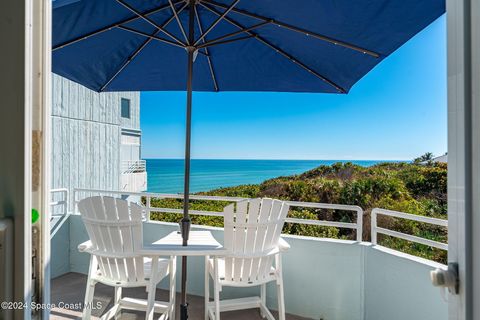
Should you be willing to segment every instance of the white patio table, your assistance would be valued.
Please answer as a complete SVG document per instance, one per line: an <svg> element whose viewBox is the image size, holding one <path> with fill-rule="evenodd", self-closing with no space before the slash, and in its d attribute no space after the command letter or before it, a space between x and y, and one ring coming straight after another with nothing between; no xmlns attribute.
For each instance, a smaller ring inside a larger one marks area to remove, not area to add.
<svg viewBox="0 0 480 320"><path fill-rule="evenodd" d="M190 231L188 245L184 247L182 244L183 240L180 232L173 231L165 237L149 245L145 245L141 251L142 254L154 253L155 255L176 256L212 256L225 255L227 251L213 236L210 231Z"/></svg>

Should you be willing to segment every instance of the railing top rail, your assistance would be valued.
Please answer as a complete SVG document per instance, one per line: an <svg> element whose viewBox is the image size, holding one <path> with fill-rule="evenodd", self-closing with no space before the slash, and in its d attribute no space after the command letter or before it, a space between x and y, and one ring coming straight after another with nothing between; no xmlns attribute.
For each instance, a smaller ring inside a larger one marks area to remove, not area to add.
<svg viewBox="0 0 480 320"><path fill-rule="evenodd" d="M123 160L121 163L121 169L122 173L128 173L145 172L146 170L146 161L144 160Z"/></svg>
<svg viewBox="0 0 480 320"><path fill-rule="evenodd" d="M437 218L428 217L417 215L402 212L384 209L378 208L374 208L372 211L372 215L376 214L378 215L379 214L393 217L416 221L435 225L439 226L448 227L448 220L441 219Z"/></svg>
<svg viewBox="0 0 480 320"><path fill-rule="evenodd" d="M180 199L184 198L182 193L174 194L163 193L143 192L136 192L114 191L96 189L92 189L76 188L74 190L78 192L102 193L105 194L121 195L142 196L154 198L163 198ZM190 195L190 200L204 200L223 201L227 201L236 202L249 199L249 198L234 197L220 196L212 196L194 195Z"/></svg>
<svg viewBox="0 0 480 320"><path fill-rule="evenodd" d="M124 164L139 164L143 165L147 163L146 162L145 160L122 160L121 163Z"/></svg>
<svg viewBox="0 0 480 320"><path fill-rule="evenodd" d="M84 192L102 193L109 194L125 195L126 194L134 196L142 196L154 198L160 198L183 199L183 193L173 194L163 193L141 192L108 191L106 190L90 189L76 188L75 191ZM364 211L361 207L353 205L334 204L324 203L304 202L298 201L285 201L289 206L294 207L306 207L328 209L342 210L362 212ZM201 200L224 201L238 202L240 201L247 200L250 198L241 197L219 196L195 195L190 195L190 200Z"/></svg>
<svg viewBox="0 0 480 320"><path fill-rule="evenodd" d="M355 211L363 213L363 209L361 207L354 205L335 204L323 203L308 202L294 201L285 201L287 204L293 207L310 207L314 208L331 209L338 210Z"/></svg>
<svg viewBox="0 0 480 320"><path fill-rule="evenodd" d="M353 211L357 212L357 221L354 223L307 219L293 218L287 218L286 222L312 225L337 227L357 230L357 240L362 242L363 209L358 206L337 204L320 203L293 201L285 201L290 207L296 207L342 210ZM76 188L74 192L84 192L104 194L115 195L126 195L147 197L147 212L183 213L183 210L170 208L152 207L150 204L150 198L171 199L182 199L184 194L172 194L145 192L130 192L90 189ZM251 198L239 197L218 196L196 195L191 195L190 200L222 201L231 202L237 202L250 199ZM193 215L223 216L222 212L218 212L197 210L188 211ZM79 201L75 197L75 202Z"/></svg>

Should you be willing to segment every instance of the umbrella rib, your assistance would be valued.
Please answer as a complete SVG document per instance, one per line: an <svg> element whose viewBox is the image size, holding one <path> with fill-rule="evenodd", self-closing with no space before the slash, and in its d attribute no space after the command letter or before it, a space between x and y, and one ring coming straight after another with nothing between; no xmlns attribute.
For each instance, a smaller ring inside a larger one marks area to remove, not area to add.
<svg viewBox="0 0 480 320"><path fill-rule="evenodd" d="M229 39L221 41L212 41L208 43L208 45L206 44L198 46L197 48L205 48L217 45L226 44L238 41L249 39L257 37L257 35L255 34L249 34L249 35L232 39Z"/></svg>
<svg viewBox="0 0 480 320"><path fill-rule="evenodd" d="M209 52L207 48L204 49L206 54L212 80L214 85L215 91L219 91L218 85L213 66L212 60L209 54ZM194 9L197 22L200 33L203 33L203 27L196 7L195 5ZM202 39L202 43L206 43L206 39ZM201 52L200 49L199 52Z"/></svg>
<svg viewBox="0 0 480 320"><path fill-rule="evenodd" d="M167 39L161 38L157 36L145 33L141 31L133 29L128 27L123 26L119 26L116 28L126 31L145 37L150 39L159 41L164 43L169 44L176 47L184 48L186 47L175 42L171 41ZM157 31L161 31L157 29L155 33L157 34Z"/></svg>
<svg viewBox="0 0 480 320"><path fill-rule="evenodd" d="M157 35L160 31L161 30L157 30L151 35L153 36L149 38L140 45L127 59L122 65L98 91L103 92L108 85L130 64L150 42L154 39L153 37ZM171 16L166 22L162 24L162 27L166 27L173 19L175 17ZM179 12L183 11L188 5L189 4L185 4L182 8L180 8ZM178 45L176 43L172 42L174 45Z"/></svg>
<svg viewBox="0 0 480 320"><path fill-rule="evenodd" d="M279 54L290 60L292 62L315 76L333 87L341 93L346 93L346 90L332 81L315 71L302 62L297 59L280 48L272 44L257 34L251 31L246 31L246 33L250 35L254 38ZM245 29L245 27L239 23L232 19L224 16L224 20L237 27L241 29ZM212 8L204 3L200 3L200 5L215 14L220 16L220 13L216 9Z"/></svg>
<svg viewBox="0 0 480 320"><path fill-rule="evenodd" d="M116 0L116 1L130 11L138 16L142 19L156 28L163 33L168 36L175 41L185 47L185 43L184 43L179 39L175 36L166 30L164 29L151 19L144 15L134 8L122 0Z"/></svg>
<svg viewBox="0 0 480 320"><path fill-rule="evenodd" d="M227 17L226 16L230 11L234 9L235 5L241 0L236 0L229 6L225 6L225 10L226 9L208 29L203 33L200 36L195 42L193 45L195 46L203 39L204 39L207 34L223 19Z"/></svg>
<svg viewBox="0 0 480 320"><path fill-rule="evenodd" d="M58 50L70 45L87 39L93 36L98 35L106 31L109 31L121 25L141 19L139 16L135 16L107 26L89 33L73 39L62 43L52 48L52 51ZM169 4L150 10L146 12L142 13L142 15L147 16L164 10L170 8ZM184 0L175 1L175 5L179 3L184 2Z"/></svg>
<svg viewBox="0 0 480 320"><path fill-rule="evenodd" d="M253 31L251 30L257 29L270 23L271 22L266 21L261 23L260 23L244 29L216 38L202 44L203 45L198 46L198 48L207 47L211 45L215 45L218 42L227 38L228 38L244 33L248 31ZM240 40L240 38L236 38L239 40ZM231 39L234 41L236 39Z"/></svg>
<svg viewBox="0 0 480 320"><path fill-rule="evenodd" d="M233 8L232 11L239 14L249 17L257 19L266 21L270 21L272 24L282 28L288 29L295 32L301 33L307 36L311 36L317 39L336 45L340 46L363 53L371 56L377 58L381 57L379 53L366 49L344 41L339 40L314 32L305 29L299 28L289 24L273 19L260 15L236 8ZM227 8L229 6L209 0L199 0L217 7L223 8Z"/></svg>
<svg viewBox="0 0 480 320"><path fill-rule="evenodd" d="M187 43L188 43L188 39L182 24L180 20L176 10L172 2L172 0L168 0L169 3L175 18L182 33L186 42Z"/></svg>

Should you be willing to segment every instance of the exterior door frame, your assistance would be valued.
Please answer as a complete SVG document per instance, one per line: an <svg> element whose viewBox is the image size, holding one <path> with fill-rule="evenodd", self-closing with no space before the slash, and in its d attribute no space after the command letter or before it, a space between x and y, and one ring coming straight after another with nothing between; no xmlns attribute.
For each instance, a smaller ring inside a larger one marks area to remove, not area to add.
<svg viewBox="0 0 480 320"><path fill-rule="evenodd" d="M480 319L480 250L480 67L480 0L447 0L448 86L448 202L449 224L449 262L458 264L459 284L459 294L449 294L449 320L467 320Z"/></svg>

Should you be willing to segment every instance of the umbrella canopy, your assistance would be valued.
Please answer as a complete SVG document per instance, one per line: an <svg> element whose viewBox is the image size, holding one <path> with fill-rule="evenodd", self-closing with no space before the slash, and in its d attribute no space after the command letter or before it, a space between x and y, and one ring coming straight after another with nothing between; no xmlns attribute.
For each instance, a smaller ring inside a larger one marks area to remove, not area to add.
<svg viewBox="0 0 480 320"><path fill-rule="evenodd" d="M194 64L193 91L261 91L345 93L361 78L391 53L441 15L445 10L445 0L380 0L370 1L332 0L242 0L196 0L195 5L195 42L200 48L206 41L210 46L200 49ZM53 16L53 71L58 74L96 91L141 91L186 90L187 68L185 50L187 44L189 12L186 1L173 0L154 0L55 0ZM228 11L226 15L210 30L211 26ZM210 31L200 40L200 34ZM221 39L228 34L235 35ZM178 20L183 24L179 28Z"/></svg>
<svg viewBox="0 0 480 320"><path fill-rule="evenodd" d="M189 193L192 91L265 91L347 93L356 82L391 53L445 12L444 0L378 0L372 1L328 0L120 0L55 0L53 15L53 72L99 92L114 91L187 90L184 204L184 217L181 222L183 245L187 245L190 222L188 213ZM186 289L186 257L183 257L181 319L187 319Z"/></svg>

